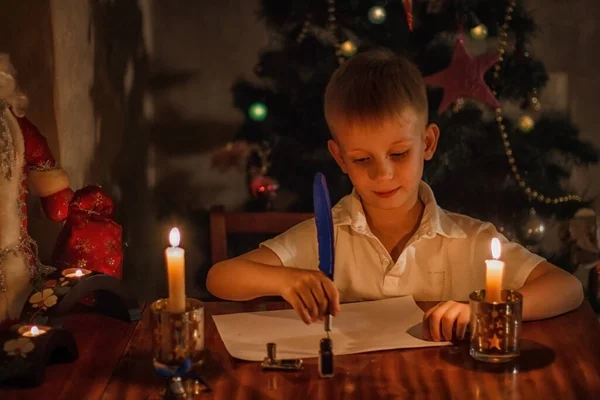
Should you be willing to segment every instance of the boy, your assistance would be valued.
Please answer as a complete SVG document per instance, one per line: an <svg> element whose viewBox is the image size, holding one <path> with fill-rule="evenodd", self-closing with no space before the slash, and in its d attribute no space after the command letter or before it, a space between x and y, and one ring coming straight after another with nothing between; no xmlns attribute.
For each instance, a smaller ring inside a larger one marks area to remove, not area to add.
<svg viewBox="0 0 600 400"><path fill-rule="evenodd" d="M454 334L462 339L470 319L470 306L456 301L466 301L470 292L485 287L485 260L490 258L490 240L497 236L502 242L502 259L505 263L504 287L521 291L524 298L523 319L540 319L566 312L580 305L583 298L582 286L576 278L517 244L508 242L492 225L462 215L445 212L437 204L429 186L421 181L424 161L433 158L440 132L436 124L428 124L426 91L420 72L411 62L384 49L359 54L342 65L332 76L325 93L325 116L333 137L328 143L329 150L343 172L348 174L354 186L353 193L341 199L333 209L336 259L334 283L318 271L318 252L314 219L301 223L282 234L261 244L259 248L241 256L216 264L207 276L207 289L216 296L232 300L247 300L262 296L279 295L291 304L306 324L322 319L326 311L337 314L340 302L370 300L409 295L420 301L443 300L424 314L424 337L435 340L451 340Z"/></svg>

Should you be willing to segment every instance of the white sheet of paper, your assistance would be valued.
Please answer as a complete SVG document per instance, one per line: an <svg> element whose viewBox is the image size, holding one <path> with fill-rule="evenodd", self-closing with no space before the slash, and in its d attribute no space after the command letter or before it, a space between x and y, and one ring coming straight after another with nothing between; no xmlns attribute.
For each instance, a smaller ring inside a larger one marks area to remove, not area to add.
<svg viewBox="0 0 600 400"><path fill-rule="evenodd" d="M374 301L342 304L340 313L334 318L331 336L333 343L333 351L335 355L352 354L373 351L404 348L411 348L447 345L451 342L435 342L422 340L422 320L424 313L416 304L412 296L408 296ZM285 310L230 314L213 316L218 331L228 351L233 357L244 360L261 361L266 357L266 342L276 342L276 357L280 359L317 357L320 339L327 337L322 323L304 324L294 310Z"/></svg>

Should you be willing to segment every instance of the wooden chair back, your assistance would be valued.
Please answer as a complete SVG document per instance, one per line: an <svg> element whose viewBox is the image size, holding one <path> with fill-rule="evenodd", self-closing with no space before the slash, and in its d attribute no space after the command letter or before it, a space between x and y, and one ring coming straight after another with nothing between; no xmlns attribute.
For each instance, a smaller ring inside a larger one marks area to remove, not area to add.
<svg viewBox="0 0 600 400"><path fill-rule="evenodd" d="M223 206L216 206L211 209L210 216L210 236L211 260L213 265L228 258L227 235L234 233L251 233L271 234L275 235L283 232L295 225L315 216L311 213L279 212L225 212Z"/></svg>

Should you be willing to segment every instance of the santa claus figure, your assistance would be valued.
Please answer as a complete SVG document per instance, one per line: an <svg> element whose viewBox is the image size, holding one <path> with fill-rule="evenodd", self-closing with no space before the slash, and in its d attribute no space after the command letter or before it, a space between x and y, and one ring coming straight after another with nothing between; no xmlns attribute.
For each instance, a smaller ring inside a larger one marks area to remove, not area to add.
<svg viewBox="0 0 600 400"><path fill-rule="evenodd" d="M37 248L27 231L27 216L26 197L29 189L33 195L41 196L44 213L53 221L63 221L67 216L69 203L73 196L68 177L64 170L60 168L49 150L46 140L37 129L25 116L27 99L18 89L13 68L7 54L0 54L0 322L18 318L25 302L32 291L33 285L52 269L41 264L37 256Z"/></svg>

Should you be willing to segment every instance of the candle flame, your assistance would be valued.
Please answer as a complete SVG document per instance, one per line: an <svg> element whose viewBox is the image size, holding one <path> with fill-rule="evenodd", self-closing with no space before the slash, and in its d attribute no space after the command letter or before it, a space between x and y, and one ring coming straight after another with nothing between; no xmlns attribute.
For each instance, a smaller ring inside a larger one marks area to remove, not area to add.
<svg viewBox="0 0 600 400"><path fill-rule="evenodd" d="M33 335L39 335L40 332L37 326L36 327L35 325L31 327L30 332Z"/></svg>
<svg viewBox="0 0 600 400"><path fill-rule="evenodd" d="M75 276L79 277L83 276L83 274L81 270L79 269L77 269L75 273Z"/></svg>
<svg viewBox="0 0 600 400"><path fill-rule="evenodd" d="M493 238L491 243L491 247L492 255L494 259L499 259L500 257L501 251L501 247L499 239L495 238Z"/></svg>
<svg viewBox="0 0 600 400"><path fill-rule="evenodd" d="M169 241L172 247L176 247L179 246L180 242L180 233L178 229L179 228L172 228L169 235Z"/></svg>

